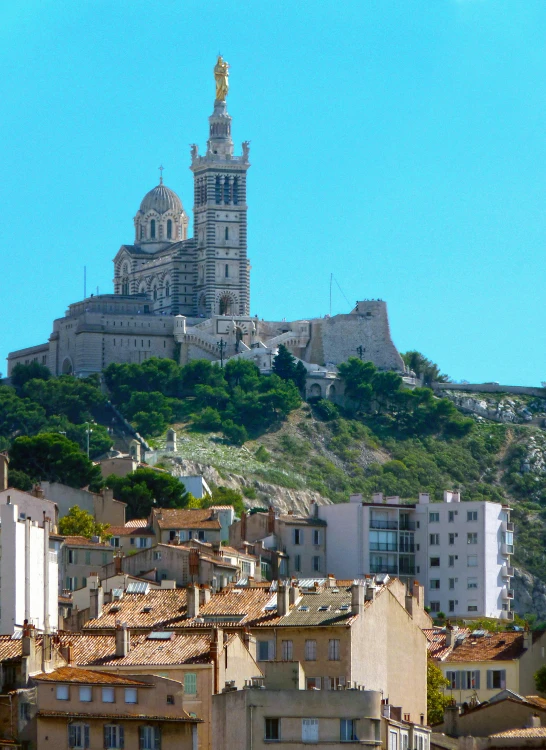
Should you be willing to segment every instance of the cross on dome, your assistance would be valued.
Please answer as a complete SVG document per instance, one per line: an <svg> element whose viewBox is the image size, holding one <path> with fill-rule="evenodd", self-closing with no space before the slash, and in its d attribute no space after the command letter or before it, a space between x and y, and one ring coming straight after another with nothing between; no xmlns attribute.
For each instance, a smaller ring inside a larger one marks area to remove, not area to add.
<svg viewBox="0 0 546 750"><path fill-rule="evenodd" d="M164 168L162 165L158 168L160 172L160 185L164 184L163 183L163 180L162 173L164 169Z"/></svg>

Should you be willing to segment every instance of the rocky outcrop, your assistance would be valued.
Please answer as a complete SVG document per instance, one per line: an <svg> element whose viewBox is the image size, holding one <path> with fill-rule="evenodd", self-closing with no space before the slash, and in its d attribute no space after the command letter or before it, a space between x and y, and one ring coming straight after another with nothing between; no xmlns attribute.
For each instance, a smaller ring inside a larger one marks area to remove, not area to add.
<svg viewBox="0 0 546 750"><path fill-rule="evenodd" d="M244 502L248 508L273 506L282 513L292 511L297 514L305 515L309 513L313 503L320 505L330 504L331 501L325 498L315 491L294 489L287 488L261 481L256 478L246 477L231 473L220 473L213 467L176 456L169 459L173 462L172 472L174 476L193 475L202 475L208 483L230 488L242 493ZM244 496L244 488L252 488L256 494L256 498L250 499Z"/></svg>
<svg viewBox="0 0 546 750"><path fill-rule="evenodd" d="M515 575L512 582L512 587L514 591L514 602L513 609L521 616L532 614L536 615L539 621L546 621L546 584L531 574L521 569L515 568Z"/></svg>
<svg viewBox="0 0 546 750"><path fill-rule="evenodd" d="M534 422L539 423L544 420L546 409L546 401L542 399L535 399L531 401L522 397L512 396L506 396L499 398L495 398L488 394L470 394L463 391L451 390L443 390L436 395L452 400L459 409L466 413L470 413L489 420L505 423L521 424Z"/></svg>

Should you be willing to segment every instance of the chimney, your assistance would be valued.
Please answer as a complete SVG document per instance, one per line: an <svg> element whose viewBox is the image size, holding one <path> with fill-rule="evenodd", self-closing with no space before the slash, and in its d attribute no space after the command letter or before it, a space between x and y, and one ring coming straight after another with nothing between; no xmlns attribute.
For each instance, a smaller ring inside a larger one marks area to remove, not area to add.
<svg viewBox="0 0 546 750"><path fill-rule="evenodd" d="M429 504L430 502L430 494L428 493L419 493L419 501L418 499L419 504Z"/></svg>
<svg viewBox="0 0 546 750"><path fill-rule="evenodd" d="M115 573L118 575L122 574L122 557L121 553L114 556Z"/></svg>
<svg viewBox="0 0 546 750"><path fill-rule="evenodd" d="M268 513L267 528L268 534L274 533L275 529L275 511L273 507L274 506L270 506Z"/></svg>
<svg viewBox="0 0 546 750"><path fill-rule="evenodd" d="M530 728L540 728L541 726L541 720L539 715L537 714L533 714L530 718L527 727Z"/></svg>
<svg viewBox="0 0 546 750"><path fill-rule="evenodd" d="M45 495L44 491L39 484L35 484L31 492L32 495L37 498L42 499L46 496Z"/></svg>
<svg viewBox="0 0 546 750"><path fill-rule="evenodd" d="M50 633L44 633L42 641L42 671L46 671L47 666L51 660L52 656L52 637Z"/></svg>
<svg viewBox="0 0 546 750"><path fill-rule="evenodd" d="M287 615L289 611L290 595L290 587L285 583L281 583L279 580L278 584L277 599L277 612L278 616L283 616Z"/></svg>
<svg viewBox="0 0 546 750"><path fill-rule="evenodd" d="M424 587L419 584L419 581L414 580L412 590L413 595L420 607L424 607Z"/></svg>
<svg viewBox="0 0 546 750"><path fill-rule="evenodd" d="M294 583L291 584L289 591L289 604L291 605L295 605L298 600L300 596L300 590L298 586Z"/></svg>
<svg viewBox="0 0 546 750"><path fill-rule="evenodd" d="M349 502L351 503L362 504L363 500L362 492L357 494L350 494Z"/></svg>
<svg viewBox="0 0 546 750"><path fill-rule="evenodd" d="M337 584L337 582L335 576L331 574L328 574L326 584L326 588L336 588Z"/></svg>
<svg viewBox="0 0 546 750"><path fill-rule="evenodd" d="M379 493L373 493L372 496L372 502L378 504L382 504L383 502L383 493L377 492Z"/></svg>
<svg viewBox="0 0 546 750"><path fill-rule="evenodd" d="M126 622L121 624L117 623L116 626L115 636L116 642L116 656L121 658L128 655L130 648L130 637Z"/></svg>
<svg viewBox="0 0 546 750"><path fill-rule="evenodd" d="M444 708L444 733L449 736L454 737L458 737L460 733L458 725L459 721L460 710L458 706L454 704L449 705Z"/></svg>
<svg viewBox="0 0 546 750"><path fill-rule="evenodd" d="M95 619L101 617L103 608L104 600L104 594L103 589L101 585L97 587L90 590L90 611L89 615L91 619Z"/></svg>
<svg viewBox="0 0 546 750"><path fill-rule="evenodd" d="M375 599L376 591L377 587L373 579L367 583L365 595L365 601L372 601Z"/></svg>
<svg viewBox="0 0 546 750"><path fill-rule="evenodd" d="M210 654L214 672L214 683L213 694L218 694L220 691L220 656L224 646L223 630L221 628L213 627L212 636L210 647Z"/></svg>
<svg viewBox="0 0 546 750"><path fill-rule="evenodd" d="M363 612L364 604L364 586L358 583L353 583L351 587L351 606L353 614L360 614Z"/></svg>
<svg viewBox="0 0 546 750"><path fill-rule="evenodd" d="M187 588L187 618L196 618L199 614L200 597L199 596L199 587L194 584L190 584Z"/></svg>
<svg viewBox="0 0 546 750"><path fill-rule="evenodd" d="M24 620L22 635L22 655L27 656L34 657L35 649L35 630L33 625L28 624L28 620Z"/></svg>
<svg viewBox="0 0 546 750"><path fill-rule="evenodd" d="M8 490L8 473L9 457L4 453L0 453L0 491Z"/></svg>
<svg viewBox="0 0 546 750"><path fill-rule="evenodd" d="M407 592L405 596L405 608L408 613L412 616L413 616L413 605L414 599L411 593Z"/></svg>
<svg viewBox="0 0 546 750"><path fill-rule="evenodd" d="M199 602L200 606L207 604L210 600L211 594L210 586L203 584L199 590Z"/></svg>

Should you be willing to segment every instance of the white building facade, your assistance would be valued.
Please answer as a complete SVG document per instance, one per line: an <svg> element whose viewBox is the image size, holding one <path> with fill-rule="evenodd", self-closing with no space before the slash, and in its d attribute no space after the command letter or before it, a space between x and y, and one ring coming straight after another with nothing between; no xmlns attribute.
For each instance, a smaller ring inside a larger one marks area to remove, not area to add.
<svg viewBox="0 0 546 750"><path fill-rule="evenodd" d="M425 589L425 602L433 614L443 613L448 617L490 617L512 621L511 602L514 596L510 581L514 573L510 558L514 551L513 532L509 508L496 503L482 502L461 502L458 492L445 492L443 503L431 503L428 493L421 493L417 504L403 504L398 497L385 498L379 493L374 495L371 503L364 503L361 495L352 495L349 503L318 507L318 516L327 522L327 571L339 578L355 578L370 574L386 573L410 582L417 579Z"/></svg>
<svg viewBox="0 0 546 750"><path fill-rule="evenodd" d="M4 635L22 629L25 619L38 630L47 632L56 631L58 624L58 565L56 552L50 549L48 518L34 520L28 517L22 519L19 507L11 502L0 506L0 542L1 546L0 569L0 633Z"/></svg>

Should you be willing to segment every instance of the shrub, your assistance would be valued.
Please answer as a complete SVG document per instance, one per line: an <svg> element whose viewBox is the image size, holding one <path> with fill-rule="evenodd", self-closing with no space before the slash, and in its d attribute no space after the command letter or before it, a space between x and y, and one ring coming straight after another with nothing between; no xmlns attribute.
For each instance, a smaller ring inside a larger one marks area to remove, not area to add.
<svg viewBox="0 0 546 750"><path fill-rule="evenodd" d="M254 454L256 459L262 463L267 463L270 459L270 454L264 446L260 445Z"/></svg>
<svg viewBox="0 0 546 750"><path fill-rule="evenodd" d="M235 424L232 420L227 420L222 423L222 430L228 441L234 445L242 446L248 439L248 433L244 426Z"/></svg>

